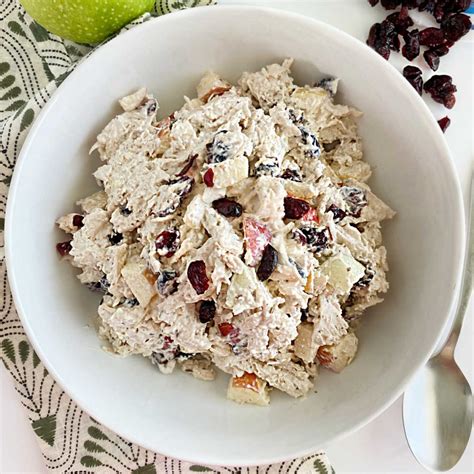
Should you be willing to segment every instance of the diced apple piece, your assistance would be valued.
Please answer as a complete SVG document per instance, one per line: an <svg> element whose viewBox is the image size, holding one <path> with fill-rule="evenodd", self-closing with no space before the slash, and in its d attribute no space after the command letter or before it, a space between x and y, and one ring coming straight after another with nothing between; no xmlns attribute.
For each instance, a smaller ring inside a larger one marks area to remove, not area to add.
<svg viewBox="0 0 474 474"><path fill-rule="evenodd" d="M145 308L156 293L155 285L153 283L152 273L148 270L144 264L136 262L132 262L125 265L122 270L121 273L126 283L141 306Z"/></svg>
<svg viewBox="0 0 474 474"><path fill-rule="evenodd" d="M272 238L272 234L265 224L262 223L251 217L245 217L243 223L245 245L246 247L245 262L250 266L256 266L260 261L264 250L270 242Z"/></svg>
<svg viewBox="0 0 474 474"><path fill-rule="evenodd" d="M269 394L266 382L258 378L255 374L246 372L240 377L233 377L230 379L227 393L227 398L241 404L246 403L262 406L266 406L269 404L270 400Z"/></svg>
<svg viewBox="0 0 474 474"><path fill-rule="evenodd" d="M215 188L225 188L234 185L249 176L249 164L248 159L244 156L238 156L219 163L212 166L213 174L213 183Z"/></svg>
<svg viewBox="0 0 474 474"><path fill-rule="evenodd" d="M301 359L305 362L310 363L314 361L318 350L318 346L315 342L314 337L314 324L307 322L302 322L298 327L298 335L295 340L294 347L295 355Z"/></svg>
<svg viewBox="0 0 474 474"><path fill-rule="evenodd" d="M348 293L352 287L358 280L364 276L365 272L364 266L356 260L349 254L342 253L330 258L321 266L321 273L328 277L328 283L335 289L342 293Z"/></svg>
<svg viewBox="0 0 474 474"><path fill-rule="evenodd" d="M317 358L321 364L323 366L337 373L339 373L352 362L357 351L358 345L358 339L354 333L348 333L340 339L336 344L328 346L322 346L318 349Z"/></svg>

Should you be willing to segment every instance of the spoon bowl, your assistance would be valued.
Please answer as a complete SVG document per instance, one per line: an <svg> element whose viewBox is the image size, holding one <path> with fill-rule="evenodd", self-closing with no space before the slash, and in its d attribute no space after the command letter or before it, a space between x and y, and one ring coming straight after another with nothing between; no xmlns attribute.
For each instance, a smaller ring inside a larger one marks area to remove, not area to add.
<svg viewBox="0 0 474 474"><path fill-rule="evenodd" d="M467 445L472 428L473 414L472 392L469 383L454 360L450 358L444 359L441 354L432 359L428 363L418 374L410 385L404 396L403 405L403 412L405 431L411 450L420 463L428 468L440 471L450 470L460 459Z"/></svg>

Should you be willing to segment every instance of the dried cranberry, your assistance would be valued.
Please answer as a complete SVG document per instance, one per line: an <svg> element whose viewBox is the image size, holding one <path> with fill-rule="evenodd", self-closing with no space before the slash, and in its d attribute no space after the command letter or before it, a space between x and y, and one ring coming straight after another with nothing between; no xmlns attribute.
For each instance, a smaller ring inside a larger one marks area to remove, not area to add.
<svg viewBox="0 0 474 474"><path fill-rule="evenodd" d="M302 180L301 176L298 170L288 168L282 173L281 178L284 179L290 180L292 181L301 182Z"/></svg>
<svg viewBox="0 0 474 474"><path fill-rule="evenodd" d="M195 161L198 156L197 154L193 154L188 160L188 161L181 171L176 175L178 176L184 176L192 167Z"/></svg>
<svg viewBox="0 0 474 474"><path fill-rule="evenodd" d="M94 282L86 284L87 288L91 290L92 291L105 294L110 286L110 284L105 275L97 282Z"/></svg>
<svg viewBox="0 0 474 474"><path fill-rule="evenodd" d="M392 49L393 41L393 36L396 35L395 26L390 22L385 20L381 23L375 23L370 29L368 38L366 43L385 59L388 60L390 56L390 49Z"/></svg>
<svg viewBox="0 0 474 474"><path fill-rule="evenodd" d="M203 180L204 184L208 187L213 187L214 183L213 181L214 177L214 173L212 169L210 168L204 173L203 178Z"/></svg>
<svg viewBox="0 0 474 474"><path fill-rule="evenodd" d="M64 242L63 242L56 244L56 248L61 257L63 257L69 254L72 249L71 241L66 241Z"/></svg>
<svg viewBox="0 0 474 474"><path fill-rule="evenodd" d="M373 279L375 275L375 272L370 266L366 266L364 274L354 285L356 287L360 288L364 288L368 286Z"/></svg>
<svg viewBox="0 0 474 474"><path fill-rule="evenodd" d="M165 257L169 258L175 254L179 246L180 240L180 234L179 230L173 227L163 231L157 236L155 243L155 247L158 254Z"/></svg>
<svg viewBox="0 0 474 474"><path fill-rule="evenodd" d="M423 11L427 11L432 14L434 14L434 11L436 6L437 0L424 0L419 4L418 9L420 12Z"/></svg>
<svg viewBox="0 0 474 474"><path fill-rule="evenodd" d="M411 61L417 57L420 53L419 32L417 29L413 29L413 30L405 32L403 36L405 43L402 49L402 55L407 59Z"/></svg>
<svg viewBox="0 0 474 474"><path fill-rule="evenodd" d="M395 27L397 33L403 34L406 30L414 24L413 20L408 14L408 8L403 6L400 12L395 12L387 16L387 20L391 22Z"/></svg>
<svg viewBox="0 0 474 474"><path fill-rule="evenodd" d="M449 51L449 47L446 45L441 45L430 49L433 51L437 54L438 57L441 57L446 55Z"/></svg>
<svg viewBox="0 0 474 474"><path fill-rule="evenodd" d="M226 144L220 139L220 135L227 134L228 132L226 129L221 131L217 132L212 142L206 146L207 152L207 158L209 163L218 163L222 162L226 160L230 157L230 147Z"/></svg>
<svg viewBox="0 0 474 474"><path fill-rule="evenodd" d="M128 307L131 308L132 308L139 305L139 301L135 298L129 298L131 299L126 299L123 301L123 305Z"/></svg>
<svg viewBox="0 0 474 474"><path fill-rule="evenodd" d="M206 267L205 262L201 260L197 260L190 263L187 270L187 275L190 282L197 294L203 294L209 287L209 281L208 277L206 273Z"/></svg>
<svg viewBox="0 0 474 474"><path fill-rule="evenodd" d="M264 281L268 279L276 268L278 261L278 253L269 243L266 247L263 253L261 261L256 273L260 281Z"/></svg>
<svg viewBox="0 0 474 474"><path fill-rule="evenodd" d="M402 0L381 0L381 4L385 9L390 10L396 9L399 5L400 6Z"/></svg>
<svg viewBox="0 0 474 474"><path fill-rule="evenodd" d="M451 121L448 116L446 116L437 121L440 127L443 132L444 133L450 125Z"/></svg>
<svg viewBox="0 0 474 474"><path fill-rule="evenodd" d="M72 222L73 226L79 228L83 227L83 221L84 217L81 215L77 214L73 216Z"/></svg>
<svg viewBox="0 0 474 474"><path fill-rule="evenodd" d="M367 205L367 199L364 191L359 188L346 186L342 186L340 190L349 212L351 216L358 218L361 214L363 207Z"/></svg>
<svg viewBox="0 0 474 474"><path fill-rule="evenodd" d="M113 233L108 237L111 244L114 245L118 245L123 239L123 234L119 232L113 231Z"/></svg>
<svg viewBox="0 0 474 474"><path fill-rule="evenodd" d="M305 234L299 229L293 229L292 234L292 238L293 238L298 242L303 245L307 244L307 239Z"/></svg>
<svg viewBox="0 0 474 474"><path fill-rule="evenodd" d="M454 94L457 90L456 86L452 82L452 78L447 75L433 75L429 80L425 82L424 86L424 90L431 95L434 101L442 104L446 107L450 109L453 107L456 101Z"/></svg>
<svg viewBox="0 0 474 474"><path fill-rule="evenodd" d="M368 0L369 3L372 7L376 5L379 1L380 0Z"/></svg>
<svg viewBox="0 0 474 474"><path fill-rule="evenodd" d="M306 147L305 151L305 155L312 158L316 158L320 156L321 151L319 142L316 136L309 130L303 126L300 126L299 129L301 134L302 142Z"/></svg>
<svg viewBox="0 0 474 474"><path fill-rule="evenodd" d="M216 305L214 301L213 300L210 300L206 301L202 301L199 307L199 318L200 322L205 324L213 320L215 316L216 312Z"/></svg>
<svg viewBox="0 0 474 474"><path fill-rule="evenodd" d="M422 71L418 67L412 66L406 66L403 70L403 75L419 94L422 95L423 86Z"/></svg>
<svg viewBox="0 0 474 474"><path fill-rule="evenodd" d="M177 276L177 272L170 270L162 270L159 275L157 279L157 288L160 295L164 296L168 296L172 294L177 291L178 287Z"/></svg>
<svg viewBox="0 0 474 474"><path fill-rule="evenodd" d="M329 241L329 231L325 228L321 230L314 227L304 227L299 230L305 235L306 239L306 245L314 252L318 253L326 249L328 245Z"/></svg>
<svg viewBox="0 0 474 474"><path fill-rule="evenodd" d="M300 219L309 211L310 207L309 203L303 200L288 196L284 198L284 205L285 217L289 219Z"/></svg>
<svg viewBox="0 0 474 474"><path fill-rule="evenodd" d="M225 322L218 325L218 327L220 332L223 337L226 337L234 331L234 326L230 323Z"/></svg>
<svg viewBox="0 0 474 474"><path fill-rule="evenodd" d="M340 222L345 216L346 218L346 212L341 209L334 204L332 204L327 208L326 212L331 212L333 215L333 221L336 223Z"/></svg>
<svg viewBox="0 0 474 474"><path fill-rule="evenodd" d="M120 207L120 213L124 216L128 216L133 212L125 206L121 206L123 207Z"/></svg>
<svg viewBox="0 0 474 474"><path fill-rule="evenodd" d="M238 217L242 215L243 207L238 203L230 199L226 198L221 198L213 201L212 206L218 213L227 217Z"/></svg>
<svg viewBox="0 0 474 474"><path fill-rule="evenodd" d="M471 28L472 24L469 16L462 14L456 14L449 17L441 23L441 27L444 33L445 37L448 41L453 43L457 41L463 36L467 34Z"/></svg>
<svg viewBox="0 0 474 474"><path fill-rule="evenodd" d="M433 27L429 27L420 31L419 36L419 41L420 45L431 47L441 46L445 41L445 37L444 33L441 29Z"/></svg>
<svg viewBox="0 0 474 474"><path fill-rule="evenodd" d="M436 71L439 67L440 60L439 57L434 50L431 49L424 51L423 56L424 58L429 67L434 71Z"/></svg>
<svg viewBox="0 0 474 474"><path fill-rule="evenodd" d="M402 5L407 8L410 9L418 8L422 1L423 0L402 0Z"/></svg>

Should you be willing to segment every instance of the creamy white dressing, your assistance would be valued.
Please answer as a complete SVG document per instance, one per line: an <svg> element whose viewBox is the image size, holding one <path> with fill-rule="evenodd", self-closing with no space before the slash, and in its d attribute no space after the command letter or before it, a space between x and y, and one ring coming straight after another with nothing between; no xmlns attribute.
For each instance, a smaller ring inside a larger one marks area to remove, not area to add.
<svg viewBox="0 0 474 474"><path fill-rule="evenodd" d="M325 82L324 87L296 86L290 73L291 59L252 73L245 72L235 87L211 71L198 84L198 98L190 99L170 117L156 118L157 101L143 88L120 100L124 112L112 120L99 135L92 149L97 150L103 163L94 174L102 190L78 202L83 222L74 221L74 212L58 219L59 228L72 235L70 262L81 270L80 282L105 293L98 310L101 335L118 354L140 354L151 359L163 373L171 373L176 365L204 381L214 379L214 366L236 377L251 372L272 387L299 398L311 390L320 364L338 372L353 359L358 345L352 327L366 308L383 300L380 295L388 290L386 252L381 240L380 221L393 217L394 212L372 193L366 182L372 170L363 159L362 147L355 120L361 113L350 107L333 103L338 81ZM263 281L257 276L265 246L273 246L279 259L269 278ZM198 292L188 277L189 264L202 260L209 284ZM287 198L304 200L310 213L295 219L285 217ZM215 201L225 197L241 205L241 214L229 217L218 212ZM215 303L215 312L204 322L199 310L203 301ZM338 362L325 360L333 355Z"/></svg>

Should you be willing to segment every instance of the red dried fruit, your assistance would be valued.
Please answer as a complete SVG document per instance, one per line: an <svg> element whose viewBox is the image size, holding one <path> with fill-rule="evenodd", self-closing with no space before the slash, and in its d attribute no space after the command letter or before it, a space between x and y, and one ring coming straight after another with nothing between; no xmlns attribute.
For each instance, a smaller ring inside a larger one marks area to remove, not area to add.
<svg viewBox="0 0 474 474"><path fill-rule="evenodd" d="M165 257L169 258L175 254L179 246L180 240L180 234L179 230L173 227L163 231L157 236L155 243L155 247L158 254Z"/></svg>
<svg viewBox="0 0 474 474"><path fill-rule="evenodd" d="M455 105L456 99L454 94L457 90L456 86L452 82L452 78L447 75L433 75L429 80L425 82L424 86L424 90L431 95L434 101L442 104L446 107L450 109Z"/></svg>
<svg viewBox="0 0 474 474"><path fill-rule="evenodd" d="M304 227L299 230L304 234L306 240L306 244L311 251L318 253L326 249L328 245L329 241L329 234L328 229L318 229L314 227Z"/></svg>
<svg viewBox="0 0 474 474"><path fill-rule="evenodd" d="M212 207L220 214L226 217L238 217L242 215L243 208L240 204L233 200L226 198L221 198L212 202Z"/></svg>
<svg viewBox="0 0 474 474"><path fill-rule="evenodd" d="M401 5L402 1L403 0L381 0L381 4L385 9L390 10L396 9L397 7Z"/></svg>
<svg viewBox="0 0 474 474"><path fill-rule="evenodd" d="M123 239L123 234L119 232L113 231L113 232L108 238L111 244L114 245L118 245Z"/></svg>
<svg viewBox="0 0 474 474"><path fill-rule="evenodd" d="M162 270L159 275L156 283L159 294L163 296L167 296L172 294L177 291L178 287L177 276L177 272L170 270Z"/></svg>
<svg viewBox="0 0 474 474"><path fill-rule="evenodd" d="M395 25L389 21L385 20L381 23L376 23L371 27L367 41L367 44L385 59L389 58L391 49L397 50L397 42L399 47L399 43Z"/></svg>
<svg viewBox="0 0 474 474"><path fill-rule="evenodd" d="M206 267L205 262L201 260L197 260L190 263L187 270L187 275L190 282L197 294L203 294L209 287L209 280L206 273Z"/></svg>
<svg viewBox="0 0 474 474"><path fill-rule="evenodd" d="M73 226L79 228L83 227L83 221L84 217L81 215L77 214L73 216L72 222Z"/></svg>
<svg viewBox="0 0 474 474"><path fill-rule="evenodd" d="M413 26L414 22L408 14L408 8L404 6L399 12L395 12L387 16L387 20L391 22L395 27L396 31L402 35L409 27Z"/></svg>
<svg viewBox="0 0 474 474"><path fill-rule="evenodd" d="M440 127L443 132L444 133L450 125L451 121L448 116L446 116L437 121Z"/></svg>
<svg viewBox="0 0 474 474"><path fill-rule="evenodd" d="M250 253L252 258L249 264L251 266L255 266L261 259L264 249L270 242L272 238L272 234L265 224L262 223L251 217L246 217L243 222L244 238L245 244Z"/></svg>
<svg viewBox="0 0 474 474"><path fill-rule="evenodd" d="M63 257L69 254L72 249L71 241L66 241L64 242L58 243L56 246L56 248L61 257Z"/></svg>
<svg viewBox="0 0 474 474"><path fill-rule="evenodd" d="M445 41L445 35L442 29L433 27L429 27L420 31L419 36L419 41L420 45L431 47L441 46Z"/></svg>
<svg viewBox="0 0 474 474"><path fill-rule="evenodd" d="M195 161L198 156L197 154L193 154L188 160L188 161L181 171L176 175L179 176L183 176L187 174L188 172L192 167Z"/></svg>
<svg viewBox="0 0 474 474"><path fill-rule="evenodd" d="M379 1L380 0L368 0L369 3L372 7L376 5Z"/></svg>
<svg viewBox="0 0 474 474"><path fill-rule="evenodd" d="M422 1L423 0L403 0L402 3L403 6L409 9L411 9L418 8Z"/></svg>
<svg viewBox="0 0 474 474"><path fill-rule="evenodd" d="M301 182L302 180L300 173L297 170L293 169L287 168L280 177L283 179L291 180L292 181Z"/></svg>
<svg viewBox="0 0 474 474"><path fill-rule="evenodd" d="M439 57L434 50L429 49L424 52L423 55L424 58L429 67L434 71L438 69L440 61Z"/></svg>
<svg viewBox="0 0 474 474"><path fill-rule="evenodd" d="M308 212L310 208L310 204L303 200L291 197L292 196L288 196L284 198L284 204L285 218L292 219L300 219Z"/></svg>
<svg viewBox="0 0 474 474"><path fill-rule="evenodd" d="M449 51L449 47L446 45L440 45L440 46L433 48L431 48L437 55L439 57L445 56Z"/></svg>
<svg viewBox="0 0 474 474"><path fill-rule="evenodd" d="M206 301L202 301L199 307L199 318L200 322L205 324L213 320L215 316L216 312L216 305L214 301L213 300L210 300Z"/></svg>
<svg viewBox="0 0 474 474"><path fill-rule="evenodd" d="M437 0L424 0L419 4L418 9L421 13L423 11L428 11L429 13L434 14L434 11L436 6Z"/></svg>
<svg viewBox="0 0 474 474"><path fill-rule="evenodd" d="M407 59L411 61L417 57L420 52L419 33L420 32L416 29L409 31L405 32L403 36L405 44L402 48L402 55Z"/></svg>
<svg viewBox="0 0 474 474"><path fill-rule="evenodd" d="M332 204L327 208L326 212L331 212L333 215L333 221L336 223L340 222L345 216L346 218L346 212L341 209L334 204Z"/></svg>
<svg viewBox="0 0 474 474"><path fill-rule="evenodd" d="M214 177L214 173L212 169L210 168L204 173L203 178L203 180L204 184L208 187L213 187L214 183L213 181Z"/></svg>
<svg viewBox="0 0 474 474"><path fill-rule="evenodd" d="M414 66L406 66L403 70L403 75L419 94L422 95L423 86L422 71L418 68Z"/></svg>
<svg viewBox="0 0 474 474"><path fill-rule="evenodd" d="M278 253L269 243L265 249L263 253L261 261L256 273L260 281L264 281L268 279L271 275L275 269L278 263Z"/></svg>
<svg viewBox="0 0 474 474"><path fill-rule="evenodd" d="M467 34L470 31L472 24L469 16L462 14L456 14L451 16L444 20L441 24L441 28L444 33L446 40L453 43L459 40L463 36Z"/></svg>
<svg viewBox="0 0 474 474"><path fill-rule="evenodd" d="M225 322L218 325L218 327L220 332L223 337L226 337L234 331L234 326L230 323Z"/></svg>

